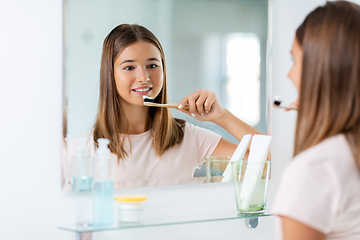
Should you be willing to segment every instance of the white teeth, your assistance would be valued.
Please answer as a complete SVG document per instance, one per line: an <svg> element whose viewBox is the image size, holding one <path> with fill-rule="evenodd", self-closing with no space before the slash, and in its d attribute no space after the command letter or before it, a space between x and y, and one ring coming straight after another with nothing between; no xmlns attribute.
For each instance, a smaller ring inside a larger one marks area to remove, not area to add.
<svg viewBox="0 0 360 240"><path fill-rule="evenodd" d="M145 92L150 90L150 88L145 88L143 89L134 89L134 91L139 92Z"/></svg>

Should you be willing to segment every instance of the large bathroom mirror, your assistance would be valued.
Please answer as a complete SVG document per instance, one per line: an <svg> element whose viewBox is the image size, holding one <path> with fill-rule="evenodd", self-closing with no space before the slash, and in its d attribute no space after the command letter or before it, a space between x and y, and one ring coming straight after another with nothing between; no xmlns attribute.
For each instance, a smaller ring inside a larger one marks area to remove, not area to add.
<svg viewBox="0 0 360 240"><path fill-rule="evenodd" d="M64 67L65 77L64 84L65 88L64 97L64 131L65 147L70 140L93 127L98 105L100 64L102 47L103 42L107 34L116 26L123 23L135 23L144 26L154 33L162 44L166 56L169 101L176 104L184 97L200 88L215 92L223 105L235 115L264 133L267 133L266 72L266 52L268 33L268 0L106 0L65 0L64 11ZM183 119L195 125L210 129L230 141L236 143L240 142L220 127L212 123L198 121L175 109L172 113L174 117ZM183 181L176 179L161 184L196 183L204 182L205 167L196 170L193 178ZM66 155L65 151L62 167L63 184L69 183L69 164L71 160ZM126 183L123 187L144 186L151 186L146 182L136 185Z"/></svg>

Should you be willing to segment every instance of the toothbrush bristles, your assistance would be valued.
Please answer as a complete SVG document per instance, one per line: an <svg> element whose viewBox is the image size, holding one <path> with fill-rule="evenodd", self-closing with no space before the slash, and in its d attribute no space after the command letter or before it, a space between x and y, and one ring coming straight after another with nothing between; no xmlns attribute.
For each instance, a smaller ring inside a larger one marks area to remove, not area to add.
<svg viewBox="0 0 360 240"><path fill-rule="evenodd" d="M280 106L281 102L281 101L276 100L275 99L274 104Z"/></svg>
<svg viewBox="0 0 360 240"><path fill-rule="evenodd" d="M279 96L277 94L274 98L274 104L278 106L280 106L281 102L281 100Z"/></svg>
<svg viewBox="0 0 360 240"><path fill-rule="evenodd" d="M154 99L150 97L147 96L143 96L144 102L149 102L154 103Z"/></svg>

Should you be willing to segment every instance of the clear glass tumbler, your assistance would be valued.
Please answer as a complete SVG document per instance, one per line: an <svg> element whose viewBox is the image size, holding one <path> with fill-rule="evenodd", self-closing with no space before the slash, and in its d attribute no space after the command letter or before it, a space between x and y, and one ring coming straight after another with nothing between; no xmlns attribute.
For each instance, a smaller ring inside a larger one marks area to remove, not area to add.
<svg viewBox="0 0 360 240"><path fill-rule="evenodd" d="M231 162L231 166L233 175L233 179L234 183L237 207L238 212L242 214L257 214L264 213L265 209L267 192L268 181L270 176L270 161L250 162L243 160Z"/></svg>
<svg viewBox="0 0 360 240"><path fill-rule="evenodd" d="M205 158L206 162L206 182L222 182L223 176L224 173L227 167L230 174L232 174L231 171L230 158L232 157L218 156L211 156L213 157L209 157Z"/></svg>

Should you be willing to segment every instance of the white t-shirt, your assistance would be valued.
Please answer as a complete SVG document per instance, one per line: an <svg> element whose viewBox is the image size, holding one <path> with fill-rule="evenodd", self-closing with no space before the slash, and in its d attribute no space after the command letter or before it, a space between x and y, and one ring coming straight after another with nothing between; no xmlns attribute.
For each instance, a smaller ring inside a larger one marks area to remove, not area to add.
<svg viewBox="0 0 360 240"><path fill-rule="evenodd" d="M211 155L219 143L221 136L209 130L195 126L186 122L184 129L184 137L182 142L165 151L161 157L156 155L152 144L152 137L150 131L135 135L129 135L132 150L130 153L130 146L129 141L125 138L124 147L125 151L128 153L129 157L121 159L119 165L116 154L111 154L111 158L113 162L114 170L114 188L155 185L161 185L161 182L178 181L182 179L188 179L193 177L195 169L200 167L207 157ZM71 140L68 146L68 160L70 164L71 159L76 153L79 138L86 138L91 159L96 157L96 150L93 139L93 131L91 130Z"/></svg>
<svg viewBox="0 0 360 240"><path fill-rule="evenodd" d="M346 139L344 135L340 134L327 139L315 146L299 154L292 160L283 173L272 210L274 214L291 218L303 223L327 235L327 239L340 239L344 240L349 239L360 239L360 178L359 169ZM279 231L279 236L282 240L282 232ZM281 220L276 222L281 225ZM282 227L278 225L278 231Z"/></svg>

